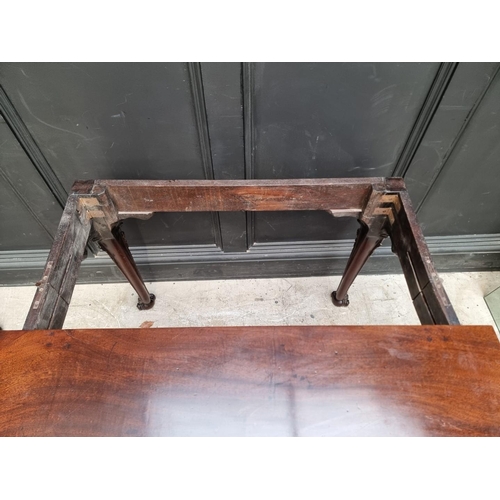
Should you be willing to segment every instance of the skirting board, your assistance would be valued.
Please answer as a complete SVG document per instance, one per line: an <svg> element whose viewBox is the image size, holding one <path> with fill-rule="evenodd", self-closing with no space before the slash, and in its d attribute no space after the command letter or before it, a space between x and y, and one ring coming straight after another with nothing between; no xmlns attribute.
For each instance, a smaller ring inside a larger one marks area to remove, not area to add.
<svg viewBox="0 0 500 500"><path fill-rule="evenodd" d="M337 275L342 274L353 245L353 239L332 241L267 243L256 243L249 251L242 253L224 253L215 245L132 247L131 251L145 281L165 281L211 279L260 278ZM426 238L438 272L481 271L500 270L500 234L432 237ZM48 250L31 250L27 251L0 251L0 286L32 285L40 279L48 254ZM105 253L101 252L95 257L86 258L80 269L78 283L125 282L120 272ZM397 257L392 253L389 245L383 245L371 256L363 270L364 274L402 273Z"/></svg>

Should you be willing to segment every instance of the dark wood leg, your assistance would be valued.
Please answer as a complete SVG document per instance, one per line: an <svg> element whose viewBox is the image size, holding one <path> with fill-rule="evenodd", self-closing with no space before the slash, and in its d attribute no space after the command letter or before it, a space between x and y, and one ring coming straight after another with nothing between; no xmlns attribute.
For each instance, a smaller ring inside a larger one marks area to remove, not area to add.
<svg viewBox="0 0 500 500"><path fill-rule="evenodd" d="M149 309L153 307L155 302L155 295L149 293L139 272L130 251L123 232L121 229L121 224L118 224L112 228L110 237L98 239L99 246L109 255L130 283L139 296L137 307L141 310Z"/></svg>
<svg viewBox="0 0 500 500"><path fill-rule="evenodd" d="M90 221L78 213L78 198L74 195L70 195L67 201L55 239L48 257L42 278L37 284L38 287L22 330L51 329L62 329L76 281L80 264L84 257L86 245L88 240L91 227Z"/></svg>
<svg viewBox="0 0 500 500"><path fill-rule="evenodd" d="M404 191L399 194L400 209L396 211L395 221L391 228L392 250L399 258L414 306L422 324L427 325L459 325L459 321L433 264L432 259L420 226L417 221L408 193Z"/></svg>
<svg viewBox="0 0 500 500"><path fill-rule="evenodd" d="M376 219L372 225L368 226L365 222L358 220L361 226L358 230L356 240L341 280L338 289L331 294L333 304L338 307L347 307L349 304L348 291L354 280L369 257L388 235L384 228L384 224L382 219Z"/></svg>

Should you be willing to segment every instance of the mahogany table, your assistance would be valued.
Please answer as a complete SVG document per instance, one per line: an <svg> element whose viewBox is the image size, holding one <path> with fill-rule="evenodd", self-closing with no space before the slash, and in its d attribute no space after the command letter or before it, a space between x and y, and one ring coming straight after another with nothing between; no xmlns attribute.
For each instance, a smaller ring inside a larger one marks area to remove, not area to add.
<svg viewBox="0 0 500 500"><path fill-rule="evenodd" d="M402 179L391 178L222 181L157 181L97 180L76 182L72 188L51 250L22 332L2 332L0 336L0 435L152 435L156 436L297 435L500 435L500 346L492 327L461 326L437 274ZM389 236L399 259L422 326L348 326L77 330L62 329L87 243L92 240L108 253L137 292L139 310L153 308L156 298L146 288L119 224L128 217L148 219L154 212L324 210L336 217L355 217L361 225L339 286L331 295L334 307L348 307L348 289L372 252Z"/></svg>
<svg viewBox="0 0 500 500"><path fill-rule="evenodd" d="M500 345L492 328L475 326L302 326L298 327L240 327L21 331L0 332L0 435L9 436L483 436L500 435Z"/></svg>
<svg viewBox="0 0 500 500"><path fill-rule="evenodd" d="M127 218L149 219L156 212L191 212L323 210L335 217L355 217L360 225L352 251L339 286L331 295L333 304L338 307L347 307L349 303L348 290L369 257L385 238L390 237L393 250L399 258L417 314L423 324L460 324L436 271L403 180L399 178L340 178L335 179L236 180L230 181L201 180L187 181L137 180L104 180L76 181L72 188L43 274L24 325L24 330L62 328L88 240L94 241L110 256L138 294L138 308L142 310L154 307L155 296L148 291L131 254L121 227L122 221Z"/></svg>

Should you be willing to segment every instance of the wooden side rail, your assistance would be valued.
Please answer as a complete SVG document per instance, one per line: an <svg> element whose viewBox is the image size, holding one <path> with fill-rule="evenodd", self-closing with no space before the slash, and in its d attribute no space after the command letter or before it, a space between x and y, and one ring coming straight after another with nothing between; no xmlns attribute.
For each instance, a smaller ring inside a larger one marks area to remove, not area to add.
<svg viewBox="0 0 500 500"><path fill-rule="evenodd" d="M355 179L314 179L215 181L207 180L193 181L99 180L74 182L48 261L24 326L25 330L62 328L78 272L89 236L107 252L139 295L138 307L145 310L154 306L155 297L147 289L135 264L120 226L122 220L129 218L147 219L157 212L248 211L324 210L336 217L357 217L360 225L354 246L339 286L332 294L333 305L348 306L348 290L368 258L386 237L391 237L393 250L399 257L412 299L422 324L460 324L433 265L429 251L409 199L403 180L399 178L359 178Z"/></svg>

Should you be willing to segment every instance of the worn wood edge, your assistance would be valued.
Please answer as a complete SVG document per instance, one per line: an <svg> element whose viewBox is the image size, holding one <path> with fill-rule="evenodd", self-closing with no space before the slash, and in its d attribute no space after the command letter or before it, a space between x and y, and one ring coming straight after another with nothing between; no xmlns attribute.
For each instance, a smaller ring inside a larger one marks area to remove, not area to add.
<svg viewBox="0 0 500 500"><path fill-rule="evenodd" d="M365 210L372 199L378 199L381 192L403 192L406 190L403 178L322 178L310 179L206 180L110 180L76 181L73 186L73 193L81 197L83 201L89 198L96 198L101 206L113 205L115 212L114 220L136 216L140 218L144 218L155 212L242 211L321 210L345 211L350 215Z"/></svg>
<svg viewBox="0 0 500 500"><path fill-rule="evenodd" d="M393 227L393 248L400 259L410 291L416 285L420 293L413 300L418 314L424 324L430 322L441 324L459 324L458 318L451 303L433 262L429 248L426 242L421 228L419 224L407 191L398 192L400 208L396 215L396 223ZM412 283L412 272L416 281ZM427 312L423 311L427 307Z"/></svg>
<svg viewBox="0 0 500 500"><path fill-rule="evenodd" d="M371 186L377 184L384 186L388 182L401 179L397 177L392 178L376 177L360 177L358 178L325 178L277 179L250 179L216 180L205 179L187 180L183 179L177 180L159 180L99 179L93 181L95 186L139 188L144 187L153 187L157 188L170 187L231 187L236 186L247 187L251 187L318 186Z"/></svg>
<svg viewBox="0 0 500 500"><path fill-rule="evenodd" d="M42 325L49 327L62 327L77 278L80 265L84 257L84 253L91 229L91 222L85 218L80 218L78 211L78 195L69 195L58 229L56 237L44 267L42 279L38 282L34 297L22 329L31 330L38 328Z"/></svg>
<svg viewBox="0 0 500 500"><path fill-rule="evenodd" d="M336 325L293 325L279 326L273 325L239 326L168 327L138 328L95 328L60 329L54 328L50 329L20 330L5 330L0 333L0 342L10 342L9 335L18 338L25 335L28 341L35 335L68 334L79 332L83 333L90 332L105 336L117 331L122 336L133 334L149 337L153 335L161 338L165 335L176 336L183 333L219 333L238 336L246 332L266 333L278 329L282 332L284 330L293 334L309 332L309 333L342 332L350 331L369 337L379 334L383 336L405 334L405 332L417 330L428 333L453 335L454 331L458 334L479 333L498 344L500 350L500 341L491 325L360 325ZM476 343L483 340L474 335L467 335L466 340Z"/></svg>
<svg viewBox="0 0 500 500"><path fill-rule="evenodd" d="M196 184L182 181L159 185L151 184L140 185L125 183L121 184L96 181L95 191L100 190L107 192L107 197L112 200L119 214L126 213L129 218L135 212L142 214L157 212L260 211L325 210L340 209L350 211L364 210L371 193L374 189L383 189L385 184L341 182L333 182L326 179L321 182L308 183L302 180L281 183L277 182L231 181L196 181Z"/></svg>

